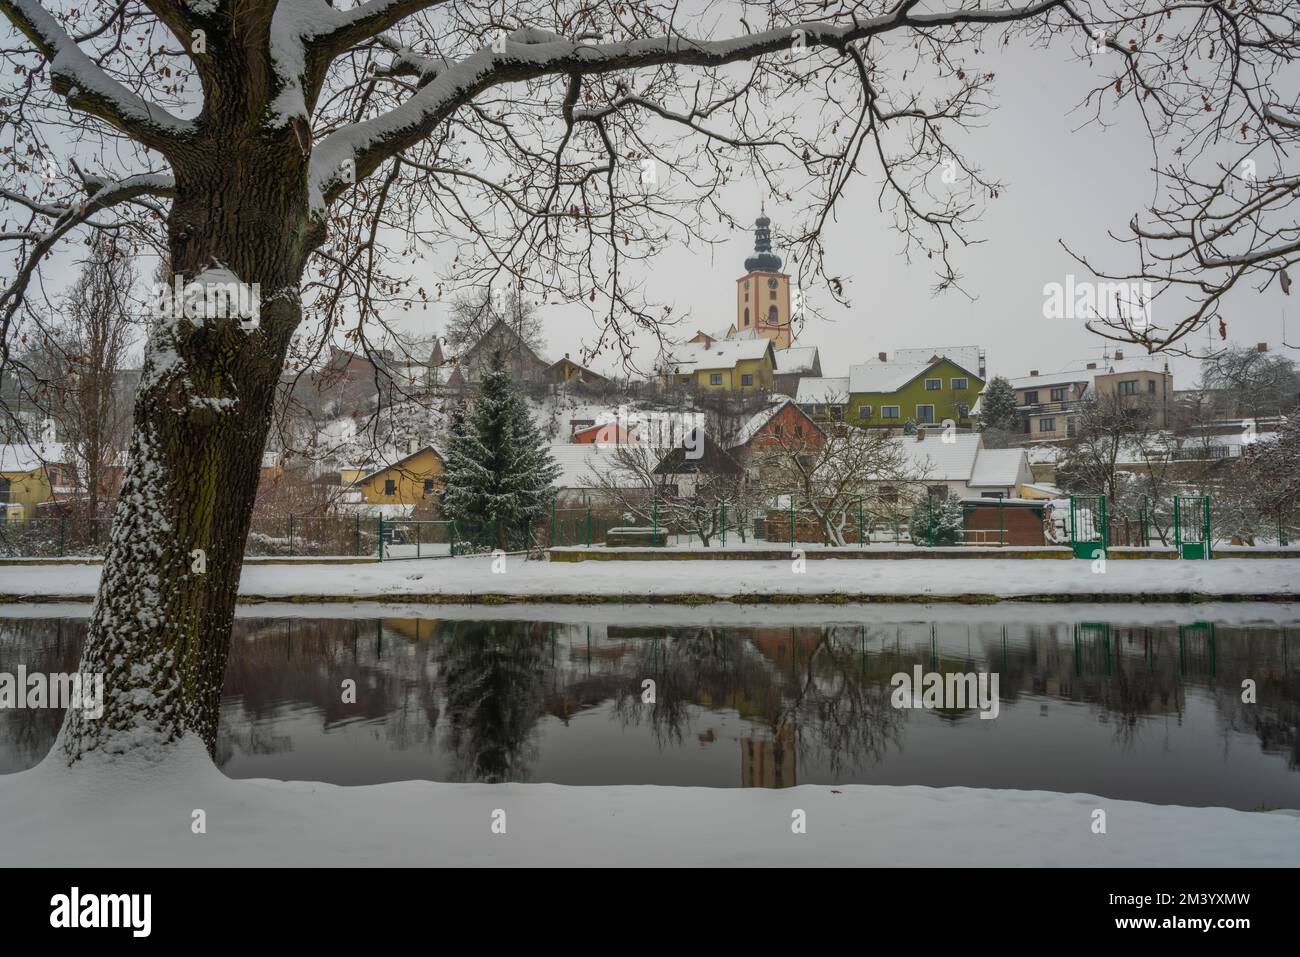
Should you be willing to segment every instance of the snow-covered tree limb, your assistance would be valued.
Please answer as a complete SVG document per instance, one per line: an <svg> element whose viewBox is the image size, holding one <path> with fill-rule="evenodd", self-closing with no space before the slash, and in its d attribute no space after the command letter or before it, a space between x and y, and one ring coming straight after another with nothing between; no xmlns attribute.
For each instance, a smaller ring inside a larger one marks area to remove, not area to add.
<svg viewBox="0 0 1300 957"><path fill-rule="evenodd" d="M146 101L109 76L87 56L50 13L36 0L0 0L0 10L37 48L50 63L52 89L64 97L70 106L104 120L132 138L165 154L195 131L193 124L175 117L164 108Z"/></svg>

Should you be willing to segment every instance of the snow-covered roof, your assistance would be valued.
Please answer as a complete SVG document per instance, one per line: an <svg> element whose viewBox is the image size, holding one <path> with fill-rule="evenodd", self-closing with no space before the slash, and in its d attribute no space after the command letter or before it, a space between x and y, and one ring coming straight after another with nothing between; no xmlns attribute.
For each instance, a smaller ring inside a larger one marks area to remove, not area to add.
<svg viewBox="0 0 1300 957"><path fill-rule="evenodd" d="M695 343L673 347L671 354L665 357L665 364L667 368L680 372L695 370L726 369L734 368L737 362L761 359L770 347L770 341L766 339L729 339L714 342L710 345Z"/></svg>
<svg viewBox="0 0 1300 957"><path fill-rule="evenodd" d="M960 433L949 436L950 441L945 441L941 432L928 432L922 439L915 435L903 435L892 440L899 443L909 461L917 478L966 482L973 472L982 437L976 433Z"/></svg>
<svg viewBox="0 0 1300 957"><path fill-rule="evenodd" d="M978 373L980 362L980 349L977 345L968 346L903 349L896 350L890 360L903 364L929 364L931 359L936 356L949 359L972 373Z"/></svg>
<svg viewBox="0 0 1300 957"><path fill-rule="evenodd" d="M1024 471L1028 471L1028 460L1023 448L995 449L980 448L976 456L973 470L968 481L971 487L1010 487L1016 485Z"/></svg>
<svg viewBox="0 0 1300 957"><path fill-rule="evenodd" d="M818 365L818 349L814 346L808 347L794 347L775 351L776 365L776 371L780 373L812 373Z"/></svg>
<svg viewBox="0 0 1300 957"><path fill-rule="evenodd" d="M1133 358L1116 359L1112 358L1098 363L1098 368L1094 370L1085 370L1093 375L1135 373L1139 372L1162 373L1166 371L1167 360L1154 356L1142 356Z"/></svg>
<svg viewBox="0 0 1300 957"><path fill-rule="evenodd" d="M1011 387L1018 390L1044 388L1082 382L1086 384L1090 381L1096 370L1086 370L1082 372L1075 370L1041 375L1020 377L1009 380Z"/></svg>
<svg viewBox="0 0 1300 957"><path fill-rule="evenodd" d="M851 366L849 379L850 393L876 393L897 391L928 369L933 363L928 361L904 363L892 361L884 362L875 361Z"/></svg>
<svg viewBox="0 0 1300 957"><path fill-rule="evenodd" d="M561 469L553 484L562 489L592 488L597 486L596 469L609 474L625 487L633 487L638 483L631 473L622 473L616 469L618 447L593 443L584 444L565 442L553 442L550 446L550 454Z"/></svg>
<svg viewBox="0 0 1300 957"><path fill-rule="evenodd" d="M848 402L850 381L848 377L804 377L799 382L796 401L801 405L814 404L842 404Z"/></svg>
<svg viewBox="0 0 1300 957"><path fill-rule="evenodd" d="M13 473L26 473L34 471L48 464L64 464L66 460L65 443L46 442L44 443L17 443L0 445L0 472Z"/></svg>
<svg viewBox="0 0 1300 957"><path fill-rule="evenodd" d="M786 405L791 404L792 400L787 397L783 397L771 403L751 417L738 431L733 447L744 445L753 439Z"/></svg>

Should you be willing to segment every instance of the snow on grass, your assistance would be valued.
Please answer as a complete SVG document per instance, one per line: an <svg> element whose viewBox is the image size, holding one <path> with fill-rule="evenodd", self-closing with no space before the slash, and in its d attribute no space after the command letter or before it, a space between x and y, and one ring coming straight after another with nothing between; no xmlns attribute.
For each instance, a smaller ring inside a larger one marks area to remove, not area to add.
<svg viewBox="0 0 1300 957"><path fill-rule="evenodd" d="M704 866L805 865L944 866L1292 866L1300 857L1300 817L1293 812L1255 813L1224 809L1157 806L1079 794L960 788L807 785L786 789L721 789L648 786L466 785L414 781L361 787L225 778L190 738L160 764L124 760L68 768L51 759L29 771L0 776L0 841L6 866L414 866L419 865ZM191 833L192 810L205 811L207 834ZM1107 834L1092 833L1093 810L1106 811ZM807 833L792 834L792 812L806 812ZM506 834L492 834L493 811L506 813Z"/></svg>
<svg viewBox="0 0 1300 957"><path fill-rule="evenodd" d="M601 600L706 596L736 600L761 600L766 596L892 596L950 598L966 594L1012 598L1030 596L1145 596L1195 594L1292 600L1300 591L1300 561L1284 559L1219 560L1215 561L1111 560L1105 573L1093 573L1094 563L1086 560L946 559L869 560L808 559L804 573L796 573L793 561L691 560L551 562L507 558L503 574L494 573L491 556L357 564L245 565L241 576L240 595L259 598L465 596L469 601L485 594L541 598L549 595L590 596ZM96 593L101 569L98 565L44 564L0 566L0 595L11 597L86 597Z"/></svg>

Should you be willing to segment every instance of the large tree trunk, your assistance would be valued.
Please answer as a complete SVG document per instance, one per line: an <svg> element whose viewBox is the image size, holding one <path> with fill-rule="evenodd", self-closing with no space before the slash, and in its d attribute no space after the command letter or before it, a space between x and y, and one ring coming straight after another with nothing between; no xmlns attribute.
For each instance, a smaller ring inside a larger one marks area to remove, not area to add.
<svg viewBox="0 0 1300 957"><path fill-rule="evenodd" d="M143 750L156 752L188 735L197 735L213 753L236 595L264 445L287 345L301 318L297 284L314 236L307 213L304 158L277 145L243 143L224 150L212 144L175 168L177 191L168 225L172 272L190 280L207 269L222 265L244 282L261 286L259 328L246 333L236 319L153 319L135 409L130 454L82 659L82 671L104 674L104 711L95 721L70 708L58 741L69 764L87 755ZM197 572L196 551L202 551L207 570Z"/></svg>

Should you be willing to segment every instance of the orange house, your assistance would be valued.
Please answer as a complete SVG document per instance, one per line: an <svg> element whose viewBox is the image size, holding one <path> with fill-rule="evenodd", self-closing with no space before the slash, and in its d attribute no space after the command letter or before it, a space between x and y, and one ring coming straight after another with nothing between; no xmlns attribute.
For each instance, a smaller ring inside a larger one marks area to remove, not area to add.
<svg viewBox="0 0 1300 957"><path fill-rule="evenodd" d="M807 449L819 449L826 439L822 430L791 398L783 398L760 411L742 426L729 450L734 454L738 451L749 452L759 449L792 448L797 446Z"/></svg>
<svg viewBox="0 0 1300 957"><path fill-rule="evenodd" d="M624 445L639 443L640 439L636 434L624 429L616 423L611 422L586 427L573 433L571 441L578 444Z"/></svg>

